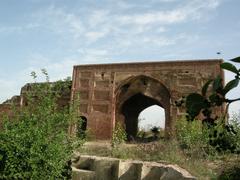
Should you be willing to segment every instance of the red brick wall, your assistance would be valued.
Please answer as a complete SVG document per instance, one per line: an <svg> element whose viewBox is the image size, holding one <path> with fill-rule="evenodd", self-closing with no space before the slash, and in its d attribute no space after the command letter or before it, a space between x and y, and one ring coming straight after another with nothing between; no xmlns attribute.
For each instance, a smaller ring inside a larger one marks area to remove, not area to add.
<svg viewBox="0 0 240 180"><path fill-rule="evenodd" d="M76 100L76 94L80 93L80 104L79 115L87 117L87 128L90 129L97 139L110 139L115 124L115 120L121 116L121 114L117 114L116 109L116 96L120 88L131 78L143 75L157 80L167 88L170 94L170 98L171 104L180 97L191 92L199 92L202 86L209 78L213 78L220 74L224 78L223 72L219 66L222 60L197 60L193 61L185 61L163 62L135 63L108 64L92 65L86 65L74 66L73 73L72 96L72 100ZM171 132L174 128L174 121L183 114L183 109L179 109L172 105L168 110L170 114L170 122L166 122L166 127Z"/></svg>

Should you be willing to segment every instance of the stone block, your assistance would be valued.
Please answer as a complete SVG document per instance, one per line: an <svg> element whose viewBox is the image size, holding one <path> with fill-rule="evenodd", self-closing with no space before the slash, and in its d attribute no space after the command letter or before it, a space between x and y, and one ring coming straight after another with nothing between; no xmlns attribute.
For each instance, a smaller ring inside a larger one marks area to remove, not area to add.
<svg viewBox="0 0 240 180"><path fill-rule="evenodd" d="M94 165L95 157L93 156L80 156L77 158L74 159L76 160L72 160L72 166L76 168L76 169L80 169L85 170L94 171Z"/></svg>
<svg viewBox="0 0 240 180"><path fill-rule="evenodd" d="M142 162L134 161L120 161L119 168L119 175L118 173L119 180L140 180L141 178Z"/></svg>
<svg viewBox="0 0 240 180"><path fill-rule="evenodd" d="M152 180L161 179L162 175L163 176L167 169L163 167L155 166L154 167L154 163L150 163L148 164L144 164L142 168L141 176L141 180Z"/></svg>
<svg viewBox="0 0 240 180"><path fill-rule="evenodd" d="M96 158L95 162L94 163L95 172L97 176L96 175L96 180L118 180L118 173L119 165L119 161L118 159L110 158Z"/></svg>
<svg viewBox="0 0 240 180"><path fill-rule="evenodd" d="M96 178L95 172L93 171L84 170L80 169L75 169L77 168L72 167L72 180L95 180Z"/></svg>
<svg viewBox="0 0 240 180"><path fill-rule="evenodd" d="M162 176L161 179L164 180L177 180L175 179L182 180L196 180L196 178L192 176L185 170L176 165L167 165L166 170Z"/></svg>

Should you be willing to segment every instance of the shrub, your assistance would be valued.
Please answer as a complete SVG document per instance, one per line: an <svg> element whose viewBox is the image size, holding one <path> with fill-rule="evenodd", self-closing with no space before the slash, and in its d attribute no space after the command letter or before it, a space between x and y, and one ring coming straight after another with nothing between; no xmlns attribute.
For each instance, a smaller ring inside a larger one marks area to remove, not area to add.
<svg viewBox="0 0 240 180"><path fill-rule="evenodd" d="M125 131L120 123L117 123L114 131L113 132L111 145L113 146L111 147L115 147L122 143L123 143L127 140L127 136Z"/></svg>
<svg viewBox="0 0 240 180"><path fill-rule="evenodd" d="M209 80L203 85L201 93L191 93L185 97L175 102L176 106L180 106L184 104L186 108L186 117L188 121L193 121L197 116L202 115L203 118L202 121L210 130L209 139L209 144L216 148L219 152L226 151L235 152L239 153L239 126L235 124L233 125L228 123L227 115L229 106L232 102L240 101L240 98L232 99L228 99L227 94L234 88L238 87L240 79L240 69L236 69L238 68L231 63L225 62L220 64L220 69L231 71L235 75L234 79L230 81L225 85L220 75L215 78ZM224 114L213 114L215 108L222 106L226 106ZM230 60L231 61L236 63L240 63L240 56ZM222 117L221 121L218 117Z"/></svg>
<svg viewBox="0 0 240 180"><path fill-rule="evenodd" d="M71 119L73 119L68 109L62 109L60 110L56 103L57 98L60 91L56 90L54 86L48 81L49 79L45 70L41 70L45 74L47 81L46 83L33 83L31 91L26 93L27 106L21 107L19 111L15 111L14 116L5 121L3 130L0 133L0 179L69 179L71 175L70 159L73 149L73 144L78 144L67 136L67 129ZM32 73L33 78L36 79L36 74Z"/></svg>
<svg viewBox="0 0 240 180"><path fill-rule="evenodd" d="M211 132L209 135L209 144L216 148L217 151L220 152L226 152L228 151L232 153L239 153L239 131L239 127L236 126L232 124L225 125L220 123L217 124L217 125L211 128Z"/></svg>
<svg viewBox="0 0 240 180"><path fill-rule="evenodd" d="M187 121L185 118L178 120L176 126L177 138L180 144L183 149L197 150L198 148L199 153L202 152L209 154L215 154L216 151L221 152L240 153L240 125L238 121L232 120L231 124L225 125L220 118L216 121L214 126L210 127L198 120L192 121Z"/></svg>
<svg viewBox="0 0 240 180"><path fill-rule="evenodd" d="M205 146L208 144L208 136L209 132L204 128L201 122L202 121L188 121L184 118L180 118L182 119L177 120L176 127L177 138L181 146L187 148L192 148L196 147L197 144L204 147Z"/></svg>

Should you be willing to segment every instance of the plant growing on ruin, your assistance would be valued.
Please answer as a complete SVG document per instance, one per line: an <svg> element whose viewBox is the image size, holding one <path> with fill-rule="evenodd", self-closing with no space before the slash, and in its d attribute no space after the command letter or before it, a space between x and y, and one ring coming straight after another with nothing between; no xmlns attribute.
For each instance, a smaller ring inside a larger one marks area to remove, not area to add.
<svg viewBox="0 0 240 180"><path fill-rule="evenodd" d="M32 88L26 95L27 106L23 106L19 110L15 112L14 116L9 118L5 121L3 130L0 133L0 179L67 179L71 178L70 156L71 156L76 141L75 141L68 136L67 131L70 122L71 124L72 115L68 108L59 108L56 102L60 92L62 86L57 83L59 87L49 82L49 78L46 70L42 70L42 72L46 78L46 83L33 83ZM36 82L37 75L34 71L31 75Z"/></svg>

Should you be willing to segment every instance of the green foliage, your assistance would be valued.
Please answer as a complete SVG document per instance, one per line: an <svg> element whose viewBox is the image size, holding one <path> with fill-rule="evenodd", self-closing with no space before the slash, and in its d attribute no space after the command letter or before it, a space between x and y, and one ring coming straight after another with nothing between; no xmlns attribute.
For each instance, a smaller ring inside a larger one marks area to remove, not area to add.
<svg viewBox="0 0 240 180"><path fill-rule="evenodd" d="M215 126L211 127L211 131L209 135L209 144L213 146L219 152L226 152L228 151L232 153L239 153L239 140L240 140L238 136L239 136L239 131L238 133L240 127L232 124L225 125L220 122L218 122Z"/></svg>
<svg viewBox="0 0 240 180"><path fill-rule="evenodd" d="M210 133L209 129L203 127L201 121L186 121L185 117L181 119L177 120L176 125L176 132L177 138L179 142L181 147L185 149L193 149L197 148L200 149L204 149L208 148L208 141L209 133Z"/></svg>
<svg viewBox="0 0 240 180"><path fill-rule="evenodd" d="M77 137L82 138L82 139L86 138L86 130L85 127L86 126L85 122L86 124L85 120L81 119L83 118L81 116L77 121Z"/></svg>
<svg viewBox="0 0 240 180"><path fill-rule="evenodd" d="M205 101L204 97L199 94L195 93L191 93L193 94L188 95L186 99L186 106L188 113L191 117L196 117L199 113L201 110L201 109L205 107Z"/></svg>
<svg viewBox="0 0 240 180"><path fill-rule="evenodd" d="M111 145L113 146L111 147L116 147L122 143L124 143L127 139L127 135L125 131L120 123L117 123L114 131L113 132Z"/></svg>
<svg viewBox="0 0 240 180"><path fill-rule="evenodd" d="M213 155L217 152L222 153L230 152L231 153L240 153L240 125L238 120L232 120L231 124L226 125L222 123L222 119L215 120L215 125L210 127L203 124L199 120L191 121L186 121L184 118L177 121L176 126L176 132L177 138L180 144L183 149L196 150L201 154L202 153L206 155Z"/></svg>
<svg viewBox="0 0 240 180"><path fill-rule="evenodd" d="M240 57L237 57L230 60L233 62L237 62L240 63Z"/></svg>
<svg viewBox="0 0 240 180"><path fill-rule="evenodd" d="M0 133L0 179L67 179L71 178L70 157L74 148L73 144L76 144L74 140L67 136L67 129L72 118L68 109L63 109L59 110L56 102L58 93L60 92L58 88L50 83L46 70L42 70L42 72L45 76L47 81L46 83L33 83L31 90L26 95L27 106L21 107L19 111L15 111L14 116L5 121L3 130ZM34 80L37 78L36 73L31 73Z"/></svg>
<svg viewBox="0 0 240 180"><path fill-rule="evenodd" d="M240 75L240 69L237 69L233 64L226 62L225 62L220 65L222 69L230 71L235 74L235 78L227 83L224 87L221 77L219 76L214 79L212 79L208 80L202 88L202 90L201 94L197 93L192 93L188 95L185 99L185 101L181 99L180 101L176 102L176 106L180 106L184 103L185 103L187 111L187 119L191 121L192 121L201 113L204 117L203 121L208 123L209 124L213 124L216 119L217 121L218 115L214 117L212 113L214 108L218 106L222 106L225 102L227 106L227 107L232 103L240 100L240 98L234 99L228 99L226 96L227 93L238 86L239 85ZM240 56L229 61L237 62L235 63L240 63L239 58L240 60ZM224 117L226 117L227 112L228 108L226 108L226 113L225 111ZM211 87L211 89L208 88Z"/></svg>
<svg viewBox="0 0 240 180"><path fill-rule="evenodd" d="M214 79L208 80L202 88L201 94L197 93L192 93L180 100L176 102L176 106L180 106L185 103L186 110L187 114L186 116L188 121L193 121L197 116L201 114L203 118L202 122L204 122L210 130L211 132L209 135L209 144L215 147L219 151L224 151L239 152L239 146L237 141L239 141L237 129L238 130L240 126L235 126L226 123L227 114L229 105L234 102L240 100L240 98L234 99L228 99L226 96L227 93L239 85L240 75L240 69L228 62L225 62L219 65L222 69L227 70L235 74L235 78L227 83L224 87L222 77L218 76ZM216 107L226 105L226 109L224 114L218 115L212 113ZM240 57L229 60L233 62L240 63ZM223 119L218 122L216 121L219 120L219 115Z"/></svg>

